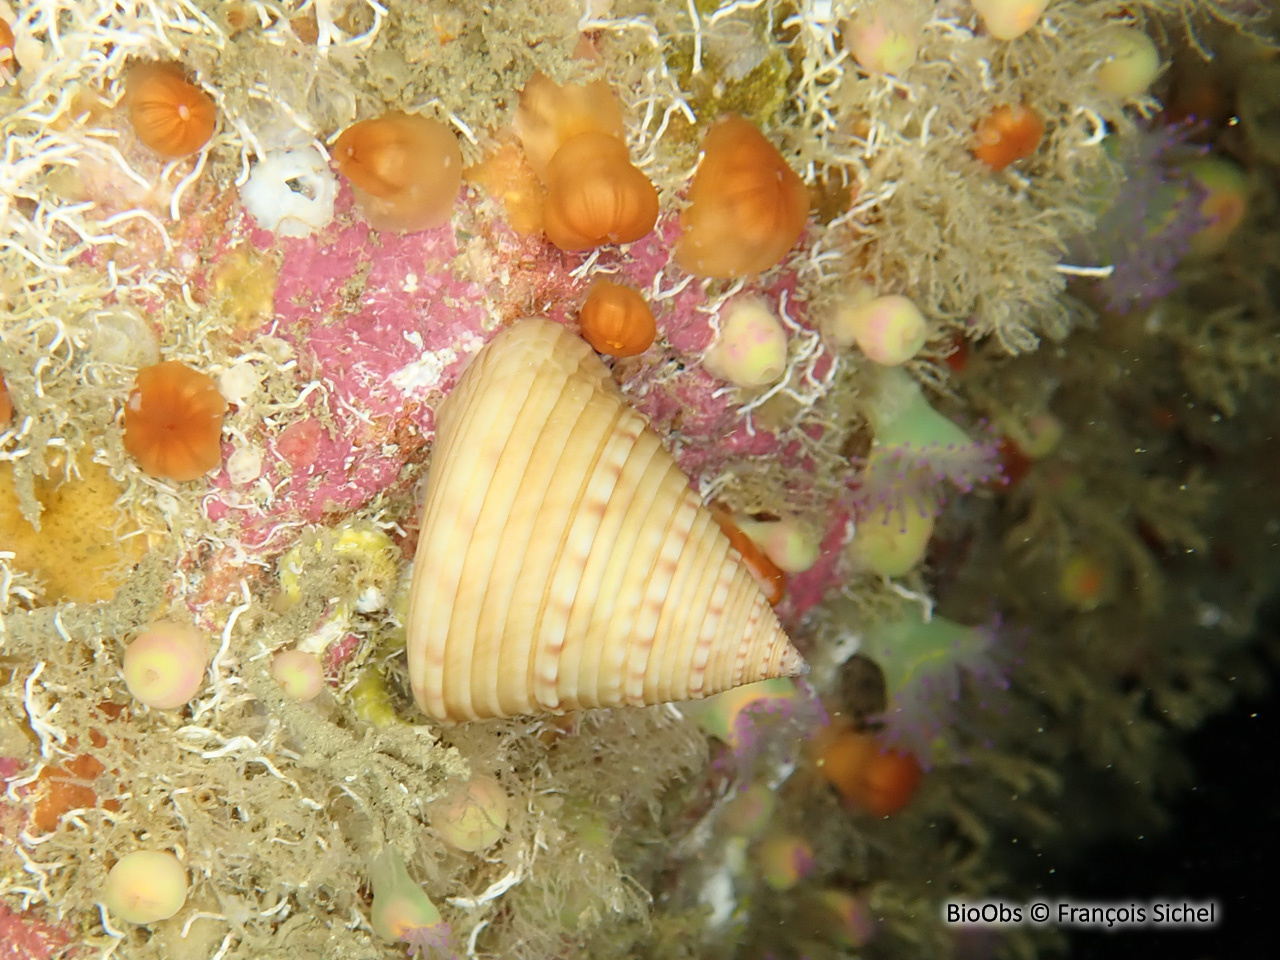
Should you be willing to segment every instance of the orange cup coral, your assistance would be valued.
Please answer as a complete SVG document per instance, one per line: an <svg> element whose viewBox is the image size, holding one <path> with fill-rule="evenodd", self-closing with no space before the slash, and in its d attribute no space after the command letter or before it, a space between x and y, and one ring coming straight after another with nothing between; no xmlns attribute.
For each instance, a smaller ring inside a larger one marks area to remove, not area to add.
<svg viewBox="0 0 1280 960"><path fill-rule="evenodd" d="M462 182L462 156L456 135L439 121L417 115L394 111L374 119L361 121L346 129L334 143L333 154L340 172L351 182L359 205L369 223L378 230L413 232L440 226L449 220Z"/></svg>
<svg viewBox="0 0 1280 960"><path fill-rule="evenodd" d="M646 176L629 161L620 106L605 81L597 81L584 85L558 85L542 74L534 74L523 89L514 122L528 164L547 188L542 227L550 241L565 251L581 251L609 243L628 243L642 238L654 228L658 213L657 192Z"/></svg>
<svg viewBox="0 0 1280 960"><path fill-rule="evenodd" d="M579 317L582 336L599 353L619 357L635 356L645 351L653 342L656 336L656 323L652 310L639 292L630 287L599 279L593 283Z"/></svg>
<svg viewBox="0 0 1280 960"><path fill-rule="evenodd" d="M13 418L14 409L9 391L3 375L0 375L0 431L8 427Z"/></svg>
<svg viewBox="0 0 1280 960"><path fill-rule="evenodd" d="M179 481L195 480L219 464L221 459L220 440L223 416L227 409L227 403L212 378L178 361L167 361L140 370L124 411L124 446L146 473Z"/></svg>
<svg viewBox="0 0 1280 960"><path fill-rule="evenodd" d="M818 769L822 776L833 785L848 804L880 817L898 812L908 804L918 788L922 777L922 771L915 757L908 753L883 749L872 736L846 729L826 732L818 741Z"/></svg>
<svg viewBox="0 0 1280 960"><path fill-rule="evenodd" d="M714 124L702 143L703 157L689 191L690 206L681 216L682 235L674 253L681 268L699 277L734 278L761 273L778 263L799 239L809 213L809 198L806 185L753 123L739 116L729 116Z"/></svg>
<svg viewBox="0 0 1280 960"><path fill-rule="evenodd" d="M980 121L976 127L972 150L976 158L994 171L1000 171L1017 161L1033 155L1042 138L1045 127L1042 119L1031 109L1022 105L1004 105L997 108Z"/></svg>
<svg viewBox="0 0 1280 960"><path fill-rule="evenodd" d="M625 140L621 108L607 83L601 80L582 85L567 84L559 85L541 73L535 73L520 93L520 102L515 114L514 124L529 163L538 175L545 178L552 159L569 140L583 133L601 133L620 141Z"/></svg>
<svg viewBox="0 0 1280 960"><path fill-rule="evenodd" d="M547 170L546 181L548 192L544 215L544 227L547 237L562 250L579 251L610 243L628 243L641 239L653 229L658 216L658 197L655 189L646 176L630 163L626 143L608 134L589 132L572 137L556 154Z"/></svg>
<svg viewBox="0 0 1280 960"><path fill-rule="evenodd" d="M166 157L180 158L199 151L211 138L216 124L216 108L210 96L186 78L179 67L170 63L144 62L131 67L127 78L125 99L131 123L140 141L153 151Z"/></svg>

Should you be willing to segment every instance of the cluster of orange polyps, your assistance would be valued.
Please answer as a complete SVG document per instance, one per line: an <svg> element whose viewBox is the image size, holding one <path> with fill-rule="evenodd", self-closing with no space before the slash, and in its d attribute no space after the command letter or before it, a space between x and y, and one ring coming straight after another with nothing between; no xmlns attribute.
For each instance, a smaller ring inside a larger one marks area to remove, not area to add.
<svg viewBox="0 0 1280 960"><path fill-rule="evenodd" d="M441 408L408 615L410 675L420 708L438 718L461 720L702 697L751 681L797 673L804 665L770 609L785 583L779 572L762 568L761 555L729 521L704 507L657 437L628 406L588 344L550 321L528 320L503 333L480 353ZM523 226L538 225L552 243L568 252L639 240L654 229L659 210L657 190L629 158L619 103L604 82L561 86L537 74L523 91L515 122L524 155L502 149L499 162L478 177L517 201ZM710 128L674 258L700 277L742 277L770 269L796 244L809 211L808 192L774 146L747 120L731 115ZM332 154L367 220L378 230L417 231L448 223L463 175L458 139L442 122L394 111L353 125L337 137ZM166 362L141 371L124 410L125 446L147 472L179 481L195 479L219 463L221 420L228 406L211 378L178 362ZM185 156L206 144L217 121L212 100L170 64L133 66L126 95L138 139L165 156ZM653 313L638 291L602 280L593 284L580 318L585 339L598 351L629 357L648 348L657 333ZM518 185L525 169L538 178L537 190Z"/></svg>
<svg viewBox="0 0 1280 960"><path fill-rule="evenodd" d="M148 474L177 481L195 480L219 464L222 418L228 406L211 377L177 361L168 361L140 370L124 409L124 447ZM133 131L141 143L163 157L175 159L192 155L206 146L215 131L218 115L212 97L190 80L177 64L144 60L131 66L126 77L124 103Z"/></svg>
<svg viewBox="0 0 1280 960"><path fill-rule="evenodd" d="M542 183L540 227L555 246L572 253L608 244L635 242L653 231L660 208L655 187L631 162L624 134L621 107L606 83L597 81L583 85L557 85L543 74L535 74L524 87L514 121L529 167ZM656 323L651 309L638 290L600 279L592 287L578 319L583 336L599 352L621 357L638 355L649 347L656 336Z"/></svg>
<svg viewBox="0 0 1280 960"><path fill-rule="evenodd" d="M552 243L568 252L639 240L653 230L659 211L657 191L629 157L620 105L605 81L562 86L537 73L523 89L514 122L524 153L514 155L506 144L475 177L503 194L521 227L543 230ZM674 254L678 264L698 276L733 278L759 273L775 265L798 240L810 208L806 188L775 147L746 119L730 115L709 129L681 223L684 231ZM448 223L462 179L462 156L456 135L445 125L428 117L396 111L349 126L335 141L333 153L338 170L351 183L358 205L371 225L382 230L417 231ZM126 447L151 474L177 480L193 480L219 463L218 438L225 405L206 376L171 362L142 373L125 409ZM137 138L164 157L184 157L204 147L217 124L213 99L172 63L141 62L129 69L125 100ZM600 280L591 286L579 318L582 334L597 351L621 357L637 355L650 347L658 331L652 309L638 290Z"/></svg>
<svg viewBox="0 0 1280 960"><path fill-rule="evenodd" d="M620 105L603 80L584 85L557 85L541 74L534 75L523 90L514 121L530 164L547 190L542 225L549 241L565 251L581 251L612 243L631 243L647 235L655 226L659 209L657 191L647 177L631 163L624 135Z"/></svg>
<svg viewBox="0 0 1280 960"><path fill-rule="evenodd" d="M514 122L527 159L526 174L507 144L483 166L476 178L504 197L513 222L526 229L537 223L555 245L570 252L641 239L654 228L659 210L656 191L643 173L631 164L624 140L621 107L603 80L583 85L557 85L539 73L524 88ZM682 233L674 258L686 270L700 277L737 278L762 272L777 264L797 242L809 213L809 196L804 183L754 125L740 116L729 116L712 126L703 142L701 162L689 193L689 206L681 216ZM579 319L583 334L599 352L628 357L648 348L656 332L652 313L638 291L627 295L618 284L594 285ZM541 190L527 185L530 173L540 179ZM540 214L529 212L541 202Z"/></svg>

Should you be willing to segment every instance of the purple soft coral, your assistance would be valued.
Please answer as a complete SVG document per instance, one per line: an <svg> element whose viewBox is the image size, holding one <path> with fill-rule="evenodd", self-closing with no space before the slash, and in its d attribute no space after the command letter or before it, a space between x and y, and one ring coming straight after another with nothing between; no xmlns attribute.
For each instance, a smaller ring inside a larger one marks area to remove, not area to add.
<svg viewBox="0 0 1280 960"><path fill-rule="evenodd" d="M1110 275L1098 281L1098 290L1107 308L1122 313L1147 306L1171 294L1179 286L1175 270L1192 248L1192 237L1209 223L1200 209L1208 192L1184 169L1183 161L1200 156L1204 150L1187 145L1187 127L1155 127L1137 136L1126 155L1119 158L1127 176L1099 217L1095 233L1074 243L1073 256L1113 267Z"/></svg>
<svg viewBox="0 0 1280 960"><path fill-rule="evenodd" d="M860 515L903 513L913 509L925 514L935 514L944 501L947 483L966 493L979 483L989 482L1001 476L994 442L973 441L958 426L931 408L918 384L900 368L888 368L881 374L879 389L869 412L876 437L859 480L858 503Z"/></svg>
<svg viewBox="0 0 1280 960"><path fill-rule="evenodd" d="M882 718L884 742L909 749L925 764L953 754L956 748L957 719L955 709L966 680L982 688L1008 689L1007 669L992 652L998 634L995 627L968 627L937 616L925 619L914 608L900 620L878 624L864 634L862 651L878 662L884 675L889 704Z"/></svg>

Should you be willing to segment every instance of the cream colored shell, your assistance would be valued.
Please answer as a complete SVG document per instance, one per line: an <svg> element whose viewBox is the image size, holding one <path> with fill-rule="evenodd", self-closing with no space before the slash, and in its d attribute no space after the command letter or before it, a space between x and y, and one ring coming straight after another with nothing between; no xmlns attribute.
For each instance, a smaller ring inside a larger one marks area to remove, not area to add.
<svg viewBox="0 0 1280 960"><path fill-rule="evenodd" d="M582 339L552 321L529 318L505 330L477 354L448 398L441 404L409 600L407 656L415 700L432 717L456 721L700 698L752 681L800 673L805 667L747 567L652 430L624 401L603 363Z"/></svg>

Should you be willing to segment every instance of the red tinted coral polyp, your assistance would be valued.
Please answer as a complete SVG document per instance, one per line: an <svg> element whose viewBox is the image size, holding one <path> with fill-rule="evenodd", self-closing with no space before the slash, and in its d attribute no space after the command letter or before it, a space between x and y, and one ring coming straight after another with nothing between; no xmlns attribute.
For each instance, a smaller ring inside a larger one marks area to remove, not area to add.
<svg viewBox="0 0 1280 960"><path fill-rule="evenodd" d="M1002 171L1013 163L1031 156L1039 146L1045 131L1045 123L1036 112L1023 105L1002 105L983 118L976 126L972 150L976 158L993 171Z"/></svg>
<svg viewBox="0 0 1280 960"><path fill-rule="evenodd" d="M212 378L178 361L167 361L140 370L124 411L124 447L148 474L177 481L194 480L220 464L221 459L220 436L227 404Z"/></svg>

